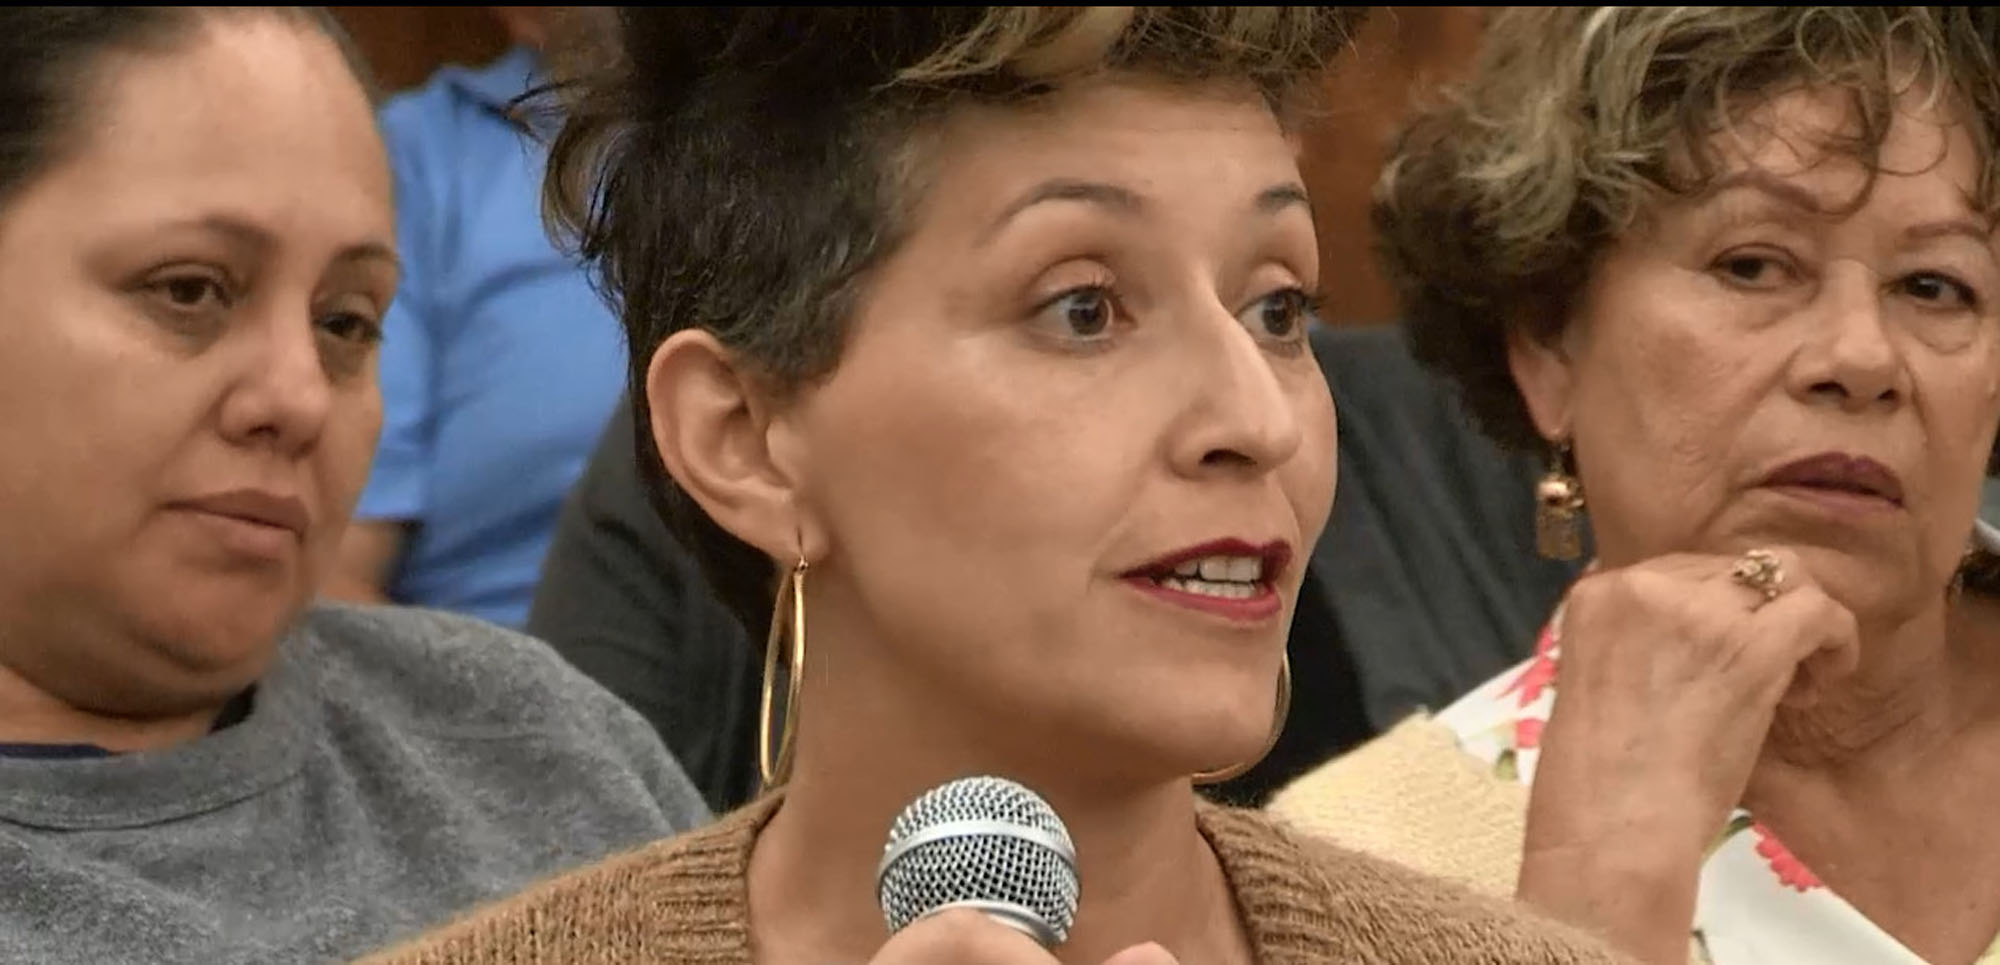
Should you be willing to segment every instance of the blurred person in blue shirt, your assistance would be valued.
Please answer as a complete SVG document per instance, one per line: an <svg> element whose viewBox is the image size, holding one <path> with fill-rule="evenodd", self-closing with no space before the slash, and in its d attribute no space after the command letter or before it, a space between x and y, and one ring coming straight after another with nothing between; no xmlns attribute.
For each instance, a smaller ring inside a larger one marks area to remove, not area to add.
<svg viewBox="0 0 2000 965"><path fill-rule="evenodd" d="M622 391L624 357L619 327L578 263L551 241L539 216L545 145L509 111L515 100L539 82L539 52L558 7L493 7L516 46L487 66L440 68L424 85L389 98L379 115L394 170L404 280L385 321L379 371L386 416L373 470L343 545L339 571L322 590L330 597L411 604L460 612L511 627L523 622L563 497L578 476Z"/></svg>

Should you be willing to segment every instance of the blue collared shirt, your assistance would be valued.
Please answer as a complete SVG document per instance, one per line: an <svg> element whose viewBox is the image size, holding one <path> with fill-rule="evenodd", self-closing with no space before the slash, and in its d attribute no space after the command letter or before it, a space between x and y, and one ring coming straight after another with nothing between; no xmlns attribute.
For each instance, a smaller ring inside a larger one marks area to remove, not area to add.
<svg viewBox="0 0 2000 965"><path fill-rule="evenodd" d="M511 627L523 623L562 498L579 474L622 390L625 367L622 331L578 264L550 241L540 216L539 193L546 148L507 119L505 107L536 80L534 52L518 48L483 69L443 68L424 85L390 99L379 115L394 171L403 280L385 322L379 369L386 417L374 467L356 513L357 519L405 521L416 524L387 589L393 600L466 613Z"/></svg>

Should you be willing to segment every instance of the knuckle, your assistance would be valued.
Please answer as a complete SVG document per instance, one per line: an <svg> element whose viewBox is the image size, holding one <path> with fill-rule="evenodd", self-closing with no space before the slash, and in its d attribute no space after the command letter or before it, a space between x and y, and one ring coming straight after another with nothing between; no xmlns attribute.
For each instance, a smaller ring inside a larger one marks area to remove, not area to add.
<svg viewBox="0 0 2000 965"><path fill-rule="evenodd" d="M933 952L964 951L977 939L979 922L976 913L966 909L949 909L920 919L898 933L896 937L900 941L899 950Z"/></svg>
<svg viewBox="0 0 2000 965"><path fill-rule="evenodd" d="M1811 611L1814 624L1829 634L1839 637L1858 637L1859 629L1858 619L1851 610L1825 593L1815 590Z"/></svg>
<svg viewBox="0 0 2000 965"><path fill-rule="evenodd" d="M1616 577L1611 574L1591 573L1583 576L1573 582L1567 593L1567 606L1572 611L1580 609L1588 610L1594 607L1605 593L1610 592L1609 585Z"/></svg>
<svg viewBox="0 0 2000 965"><path fill-rule="evenodd" d="M1825 613L1845 610L1824 588L1816 584L1809 583L1798 586L1794 590L1806 607L1817 613Z"/></svg>
<svg viewBox="0 0 2000 965"><path fill-rule="evenodd" d="M1687 582L1678 575L1651 568L1641 568L1630 570L1623 585L1624 599L1620 601L1657 606L1665 602L1686 598Z"/></svg>
<svg viewBox="0 0 2000 965"><path fill-rule="evenodd" d="M1589 574L1577 581L1569 592L1569 609L1594 619L1618 614L1648 597L1656 577L1652 574L1639 569L1626 569L1610 572Z"/></svg>
<svg viewBox="0 0 2000 965"><path fill-rule="evenodd" d="M1709 601L1703 600L1699 585L1683 574L1643 564L1614 571L1590 574L1578 580L1570 590L1565 602L1566 626L1587 635L1619 639L1636 636L1652 636L1664 631L1687 636L1712 635L1726 628L1726 617ZM1638 628L1639 633L1619 632L1618 627ZM1592 627L1604 632L1595 634L1588 632Z"/></svg>
<svg viewBox="0 0 2000 965"><path fill-rule="evenodd" d="M1102 965L1179 965L1177 958L1164 947L1156 943L1150 942L1128 948L1106 960Z"/></svg>
<svg viewBox="0 0 2000 965"><path fill-rule="evenodd" d="M1833 625L1850 617L1845 608L1818 586L1809 584L1794 587L1767 608L1772 620L1807 625Z"/></svg>

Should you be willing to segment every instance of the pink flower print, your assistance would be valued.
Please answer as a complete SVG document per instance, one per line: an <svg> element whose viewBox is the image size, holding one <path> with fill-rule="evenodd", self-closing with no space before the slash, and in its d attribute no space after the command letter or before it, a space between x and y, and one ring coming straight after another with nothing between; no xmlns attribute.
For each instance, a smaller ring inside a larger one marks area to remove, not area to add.
<svg viewBox="0 0 2000 965"><path fill-rule="evenodd" d="M1517 749L1525 750L1538 748L1545 721L1534 718L1519 718L1515 723L1514 745Z"/></svg>
<svg viewBox="0 0 2000 965"><path fill-rule="evenodd" d="M1519 691L1518 706L1525 707L1535 702L1546 689L1553 684L1557 672L1555 623L1552 619L1542 630L1538 638L1534 656L1520 675L1501 692L1501 697Z"/></svg>
<svg viewBox="0 0 2000 965"><path fill-rule="evenodd" d="M1760 823L1753 826L1753 830L1758 839L1755 849L1758 855L1765 859L1780 883L1802 893L1813 889L1824 888L1823 883L1764 826Z"/></svg>
<svg viewBox="0 0 2000 965"><path fill-rule="evenodd" d="M1552 619L1540 630L1535 648L1535 655L1540 656L1552 656L1557 643L1556 620Z"/></svg>
<svg viewBox="0 0 2000 965"><path fill-rule="evenodd" d="M1514 681L1503 691L1502 696L1519 691L1518 706L1525 707L1535 702L1544 690L1552 684L1556 675L1556 661L1547 655L1537 655Z"/></svg>

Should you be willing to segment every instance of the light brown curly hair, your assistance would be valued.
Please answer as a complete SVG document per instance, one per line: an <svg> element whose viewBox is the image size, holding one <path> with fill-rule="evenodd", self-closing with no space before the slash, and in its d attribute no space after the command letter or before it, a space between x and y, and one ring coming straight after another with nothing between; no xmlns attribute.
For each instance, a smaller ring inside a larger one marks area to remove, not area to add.
<svg viewBox="0 0 2000 965"><path fill-rule="evenodd" d="M1981 155L1979 201L1991 218L1997 202L1995 125L2000 123L2000 16L1966 7L1656 7L1509 7L1491 17L1474 72L1405 126L1379 179L1372 213L1385 272L1400 298L1412 347L1421 360L1451 378L1482 428L1504 445L1531 450L1542 445L1507 365L1507 339L1518 330L1546 341L1561 332L1598 254L1661 198L1698 195L1719 172L1712 137L1783 92L1805 88L1836 90L1850 99L1859 130L1822 146L1858 160L1874 173L1899 98L1911 93L1952 103Z"/></svg>

